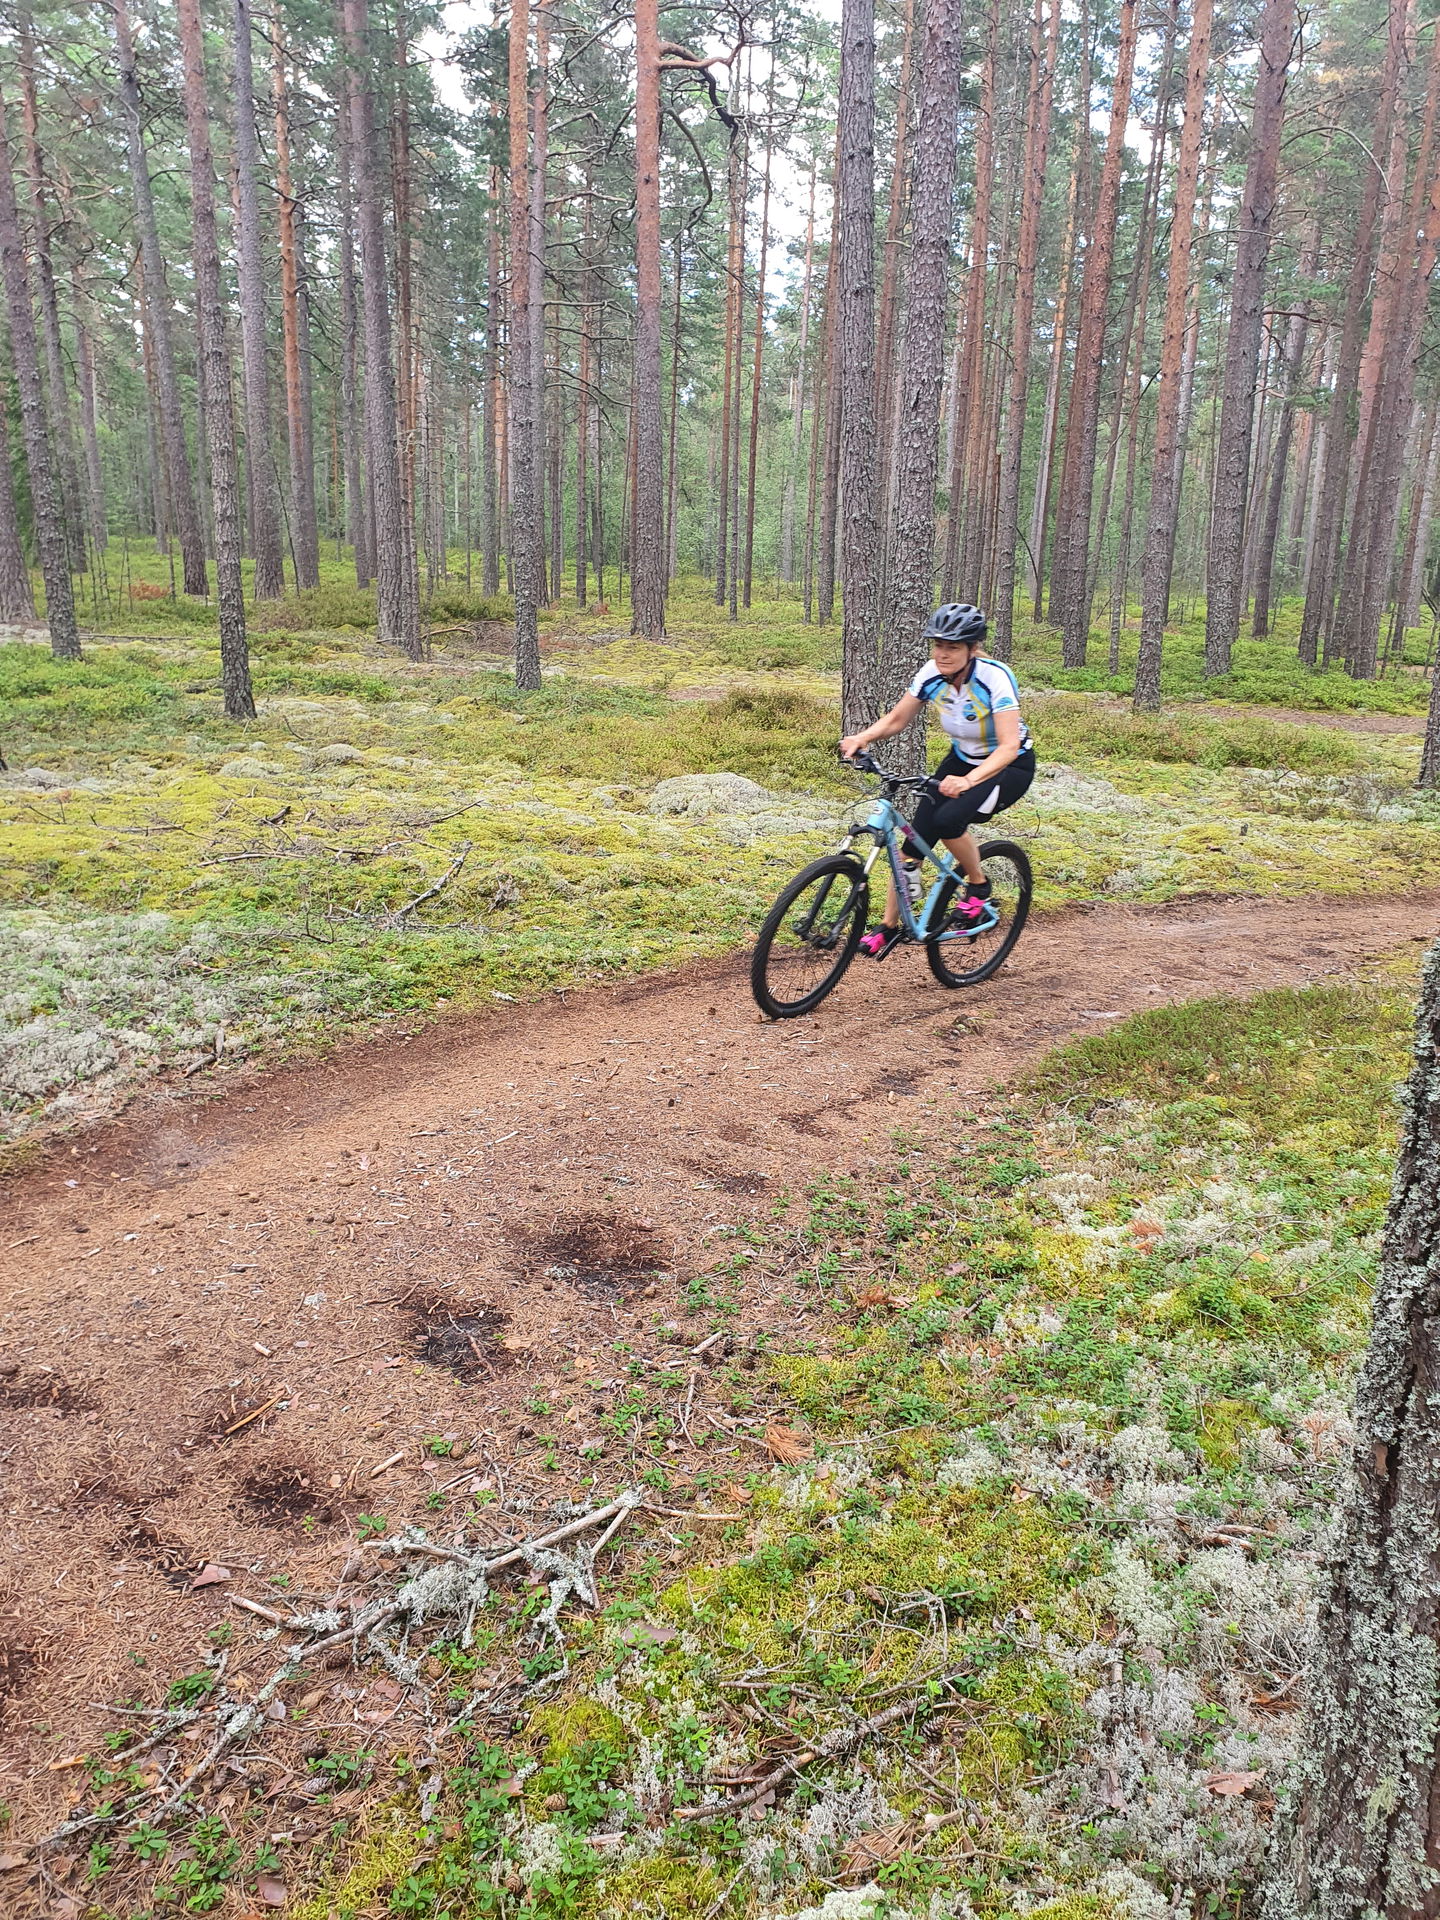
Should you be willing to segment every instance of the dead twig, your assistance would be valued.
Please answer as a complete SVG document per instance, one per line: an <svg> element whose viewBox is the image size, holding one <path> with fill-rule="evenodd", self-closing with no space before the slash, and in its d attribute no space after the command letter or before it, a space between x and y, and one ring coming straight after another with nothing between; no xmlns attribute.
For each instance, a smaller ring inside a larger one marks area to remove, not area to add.
<svg viewBox="0 0 1440 1920"><path fill-rule="evenodd" d="M833 1760L849 1754L874 1735L915 1714L929 1714L950 1703L916 1694L854 1725L835 1730L804 1751L783 1760L744 1793L694 1808L676 1808L674 1818L690 1822L706 1821L745 1809L759 1802L817 1760ZM949 1684L963 1677L959 1672L944 1677Z"/></svg>
<svg viewBox="0 0 1440 1920"><path fill-rule="evenodd" d="M445 873L427 888L396 910L390 917L393 923L400 922L416 909L440 893L461 870L472 848L472 842L463 843L458 853Z"/></svg>

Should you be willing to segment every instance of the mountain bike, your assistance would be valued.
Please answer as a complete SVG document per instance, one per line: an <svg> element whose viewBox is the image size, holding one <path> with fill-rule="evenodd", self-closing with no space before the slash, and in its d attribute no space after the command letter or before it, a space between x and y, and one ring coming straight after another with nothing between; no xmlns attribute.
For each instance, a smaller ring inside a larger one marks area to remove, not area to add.
<svg viewBox="0 0 1440 1920"><path fill-rule="evenodd" d="M948 989L975 985L995 974L1013 949L1028 918L1033 888L1031 866L1023 847L1005 838L982 843L978 852L992 891L981 920L962 928L952 922L951 905L965 878L948 849L925 844L896 804L895 796L906 790L939 792L933 778L897 775L879 766L868 753L846 763L881 781L869 819L853 828L838 850L805 866L781 891L762 925L750 967L752 992L763 1013L776 1020L810 1013L837 986L850 964L868 922L870 873L882 854L887 857L901 915L902 937L890 951L907 944L922 943L933 977ZM902 858L905 854L920 860L919 872L936 869L924 900L913 903Z"/></svg>

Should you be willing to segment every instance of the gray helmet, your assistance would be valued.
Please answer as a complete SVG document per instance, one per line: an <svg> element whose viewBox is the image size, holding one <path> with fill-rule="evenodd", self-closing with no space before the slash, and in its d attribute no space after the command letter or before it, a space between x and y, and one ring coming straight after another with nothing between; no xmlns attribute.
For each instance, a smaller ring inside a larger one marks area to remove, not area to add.
<svg viewBox="0 0 1440 1920"><path fill-rule="evenodd" d="M951 603L940 606L930 615L922 637L960 643L977 644L985 638L988 630L986 616L979 607L967 603Z"/></svg>

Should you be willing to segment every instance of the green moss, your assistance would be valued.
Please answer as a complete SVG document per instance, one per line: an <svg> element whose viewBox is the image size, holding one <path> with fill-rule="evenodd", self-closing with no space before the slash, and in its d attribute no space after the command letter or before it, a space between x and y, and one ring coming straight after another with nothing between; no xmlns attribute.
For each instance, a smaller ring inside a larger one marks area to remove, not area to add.
<svg viewBox="0 0 1440 1920"><path fill-rule="evenodd" d="M1202 1453L1213 1470L1227 1471L1239 1463L1242 1445L1246 1436L1257 1431L1265 1424L1252 1407L1243 1402L1230 1399L1217 1399L1206 1403L1200 1408L1196 1439Z"/></svg>
<svg viewBox="0 0 1440 1920"><path fill-rule="evenodd" d="M586 1745L604 1743L621 1750L629 1747L630 1739L623 1722L611 1709L588 1697L580 1696L569 1701L542 1707L531 1716L527 1729L527 1742L549 1763L554 1764L571 1757Z"/></svg>

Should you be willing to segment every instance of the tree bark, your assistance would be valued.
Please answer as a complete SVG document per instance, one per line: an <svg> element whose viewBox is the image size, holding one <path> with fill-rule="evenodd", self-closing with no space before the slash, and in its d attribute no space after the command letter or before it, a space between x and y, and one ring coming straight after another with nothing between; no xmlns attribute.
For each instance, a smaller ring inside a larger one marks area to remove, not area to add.
<svg viewBox="0 0 1440 1920"><path fill-rule="evenodd" d="M896 413L897 486L893 524L893 560L878 692L882 706L897 700L917 662L919 636L932 603L935 576L936 492L955 172L961 53L959 0L926 0L923 13L909 261L905 290L907 316ZM918 729L911 758L918 761L923 751L923 729Z"/></svg>
<svg viewBox="0 0 1440 1920"><path fill-rule="evenodd" d="M377 637L382 644L398 644L410 658L422 658L413 519L406 510L397 427L395 373L392 361L387 244L379 178L370 72L368 0L344 0L345 48L349 69L350 151L357 191L365 346L365 404L368 465L374 501L374 557L377 594Z"/></svg>
<svg viewBox="0 0 1440 1920"><path fill-rule="evenodd" d="M241 527L230 362L225 321L199 0L177 0L191 184L193 253L215 549L223 695L226 714L231 719L253 718L256 710L250 681L241 562Z"/></svg>
<svg viewBox="0 0 1440 1920"><path fill-rule="evenodd" d="M1398 103L1402 70L1408 65L1408 0L1390 0L1386 52L1381 72L1371 161L1364 168L1364 181L1341 326L1341 336L1328 414L1325 452L1312 531L1312 554L1298 646L1301 662L1314 666L1330 631L1342 531L1342 512L1351 465L1353 426L1351 416L1365 335L1365 307L1373 268L1384 174L1375 156L1389 154Z"/></svg>
<svg viewBox="0 0 1440 1920"><path fill-rule="evenodd" d="M530 242L528 339L530 345L534 431L535 509L537 550L536 565L540 600L543 605L559 598L559 583L549 578L546 535L547 403L545 336L546 190L549 160L548 109L550 14L548 6L537 0L532 9L535 32L535 69L531 93Z"/></svg>
<svg viewBox="0 0 1440 1920"><path fill-rule="evenodd" d="M771 188L774 93L774 71L772 63L763 184L752 366L752 384L748 444L743 571L743 604L748 609L752 601L756 491L765 327L765 306Z"/></svg>
<svg viewBox="0 0 1440 1920"><path fill-rule="evenodd" d="M358 398L359 324L355 277L355 264L352 168L350 151L351 79L343 54L338 80L338 278L341 334L340 347L341 426L347 535L351 544L357 586L369 586L374 572L371 517L368 491L362 479L361 436ZM343 40L344 25L342 0L338 22Z"/></svg>
<svg viewBox="0 0 1440 1920"><path fill-rule="evenodd" d="M1406 442L1414 409L1414 386L1427 298L1440 246L1440 165L1436 153L1437 116L1440 112L1440 42L1432 45L1421 138L1411 185L1400 225L1402 239L1387 280L1377 292L1372 312L1371 335L1375 361L1374 400L1363 428L1353 533L1347 557L1347 579L1356 581L1354 593L1343 596L1347 665L1356 678L1375 677L1379 630L1393 571Z"/></svg>
<svg viewBox="0 0 1440 1920"><path fill-rule="evenodd" d="M1208 548L1205 666L1207 676L1227 675L1242 613L1243 548L1263 314L1264 288L1277 195L1278 163L1289 65L1295 37L1295 0L1265 0L1246 178L1240 209L1223 377L1215 485L1212 499Z"/></svg>
<svg viewBox="0 0 1440 1920"><path fill-rule="evenodd" d="M52 427L72 571L85 571L87 564L85 509L63 358L59 305L51 251L50 195L40 138L32 19L29 4L17 6L17 43L26 172L33 225L31 246L47 389L47 411Z"/></svg>
<svg viewBox="0 0 1440 1920"><path fill-rule="evenodd" d="M517 689L534 690L541 686L538 640L538 613L540 597L534 406L530 346L526 322L530 307L530 205L528 135L529 0L514 0L511 12L508 60L510 178L509 183L510 274L507 355L511 489L511 561L514 584L516 628L515 674Z"/></svg>
<svg viewBox="0 0 1440 1920"><path fill-rule="evenodd" d="M21 544L12 473L10 447L3 409L0 409L0 621L8 625L34 625L36 611L30 575Z"/></svg>
<svg viewBox="0 0 1440 1920"><path fill-rule="evenodd" d="M1021 466L1028 403L1034 310L1055 70L1058 61L1061 0L1051 0L1048 42L1041 44L1040 0L1036 0L1031 56L1032 72L1023 172L1022 204L1013 311L1008 413L1004 425L996 531L997 555L996 588L990 613L992 651L1003 660L1011 656L1019 521Z"/></svg>
<svg viewBox="0 0 1440 1920"><path fill-rule="evenodd" d="M1137 42L1137 0L1122 0L1116 74L1112 92L1106 152L1093 231L1082 280L1080 325L1072 381L1051 587L1051 617L1062 625L1064 665L1083 667L1088 649L1089 606L1088 565L1107 301L1114 253L1121 169Z"/></svg>
<svg viewBox="0 0 1440 1920"><path fill-rule="evenodd" d="M792 446L783 499L779 567L780 578L790 584L795 580L795 521L803 440L807 390L813 268L816 167L812 160L809 183L806 235L799 310L799 323L795 370L792 386Z"/></svg>
<svg viewBox="0 0 1440 1920"><path fill-rule="evenodd" d="M884 693L879 661L880 617L878 578L880 540L875 465L875 301L874 222L875 0L842 0L839 100L840 198L837 338L842 410L840 444L841 521L840 566L843 602L842 720L847 733L868 723L882 708Z"/></svg>
<svg viewBox="0 0 1440 1920"><path fill-rule="evenodd" d="M1213 0L1195 0L1187 67L1186 93L1172 214L1147 529L1141 564L1142 600L1141 634L1134 693L1135 710L1159 710L1163 638L1173 567L1183 441L1182 434L1183 363L1193 250L1194 226L1213 17Z"/></svg>
<svg viewBox="0 0 1440 1920"><path fill-rule="evenodd" d="M1414 1061L1405 1098L1399 1157L1382 1251L1369 1347L1357 1387L1352 1467L1337 1534L1322 1575L1298 1755L1273 1847L1266 1920L1348 1920L1364 1915L1429 1916L1440 1902L1436 1863L1440 1800L1440 1553L1434 1517L1440 1505L1440 1029L1440 945L1429 952L1422 979Z"/></svg>
<svg viewBox="0 0 1440 1920"><path fill-rule="evenodd" d="M181 549L184 593L204 599L209 593L204 533L186 440L180 390L171 337L169 301L158 234L152 185L143 141L140 94L133 41L126 0L110 0L118 64L118 90L125 131L145 289L144 312L151 345L168 479L170 504Z"/></svg>
<svg viewBox="0 0 1440 1920"><path fill-rule="evenodd" d="M40 351L24 251L4 100L0 97L0 266L3 272L13 362L30 487L35 536L45 588L47 621L54 655L75 660L81 657L61 494L53 452L40 369Z"/></svg>
<svg viewBox="0 0 1440 1920"><path fill-rule="evenodd" d="M989 273L990 223L993 192L999 11L999 0L988 0L986 42L978 103L975 160L975 201L969 241L969 266L958 346L960 371L949 481L943 571L943 597L951 602L962 595L962 578L976 571L969 541L977 517L975 507L977 450L984 442L980 386L983 379L986 300ZM980 590L972 584L964 596L972 599Z"/></svg>
<svg viewBox="0 0 1440 1920"><path fill-rule="evenodd" d="M499 346L503 299L500 263L501 223L500 173L493 165L490 171L490 206L487 241L487 293L483 366L484 388L482 415L482 592L488 597L499 593L500 522L497 462L497 401L500 372ZM583 488L579 511L583 513Z"/></svg>
<svg viewBox="0 0 1440 1920"><path fill-rule="evenodd" d="M270 387L265 322L264 266L258 195L258 141L254 92L251 0L232 0L232 29L234 64L235 158L238 211L236 234L247 463L254 551L253 591L257 601L283 597L285 584L278 489L270 432Z"/></svg>
<svg viewBox="0 0 1440 1920"><path fill-rule="evenodd" d="M915 41L916 0L905 0L901 61L896 93L894 146L884 242L876 337L877 468L880 487L880 510L883 541L890 508L890 495L894 474L894 450L896 395L895 340L897 329L897 302L903 277L901 241L908 209L912 75Z"/></svg>
<svg viewBox="0 0 1440 1920"><path fill-rule="evenodd" d="M1297 401L1303 379L1310 313L1302 304L1290 315L1280 355L1283 386L1280 416L1272 452L1264 518L1255 565L1255 597L1251 634L1261 638L1269 633L1277 545L1295 421ZM1313 218L1299 264L1302 279L1314 277L1319 257L1319 217Z"/></svg>
<svg viewBox="0 0 1440 1920"><path fill-rule="evenodd" d="M319 529L316 511L312 409L304 348L302 260L298 207L292 172L285 43L278 18L274 26L273 73L276 185L278 199L283 343L290 480L293 557L298 589L319 586Z"/></svg>
<svg viewBox="0 0 1440 1920"><path fill-rule="evenodd" d="M839 503L841 425L843 414L843 398L839 375L838 325L840 234L840 146L837 132L832 199L831 236L826 268L822 324L821 370L823 392L817 416L817 431L823 416L824 441L820 483L820 519L816 573L817 624L826 625L833 619Z"/></svg>
<svg viewBox="0 0 1440 1920"><path fill-rule="evenodd" d="M108 544L107 511L98 435L98 413L94 342L86 317L86 309L78 266L72 266L72 283L74 295L77 373L87 484L87 499L92 541L98 552L103 552Z"/></svg>
<svg viewBox="0 0 1440 1920"><path fill-rule="evenodd" d="M656 642L664 637L666 591L661 343L660 122L658 0L636 0L636 210L637 284L635 336L635 512L632 560L632 631Z"/></svg>

